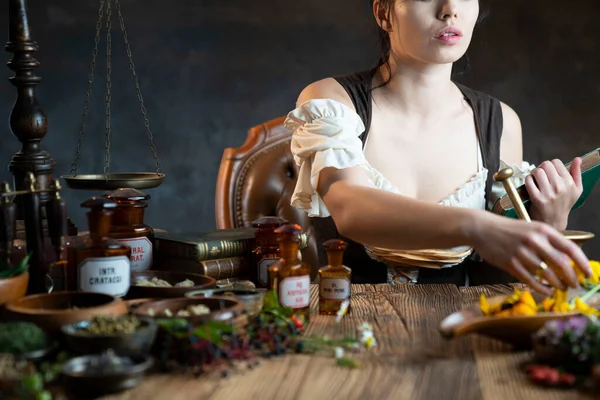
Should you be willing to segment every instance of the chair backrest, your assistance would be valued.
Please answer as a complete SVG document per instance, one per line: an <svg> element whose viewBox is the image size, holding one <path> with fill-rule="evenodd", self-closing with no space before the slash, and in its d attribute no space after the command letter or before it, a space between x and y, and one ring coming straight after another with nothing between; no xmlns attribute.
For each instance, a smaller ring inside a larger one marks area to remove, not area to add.
<svg viewBox="0 0 600 400"><path fill-rule="evenodd" d="M308 247L302 251L303 260L311 266L311 277L315 279L319 266L317 262L317 248L312 227L306 213L290 205L290 199L296 184L298 169L294 161L290 150L291 132L283 126L285 118L281 117L251 128L245 142L241 147L224 149L217 180L215 204L217 229L222 229L252 226L252 221L265 216L278 216L300 225L308 235Z"/></svg>

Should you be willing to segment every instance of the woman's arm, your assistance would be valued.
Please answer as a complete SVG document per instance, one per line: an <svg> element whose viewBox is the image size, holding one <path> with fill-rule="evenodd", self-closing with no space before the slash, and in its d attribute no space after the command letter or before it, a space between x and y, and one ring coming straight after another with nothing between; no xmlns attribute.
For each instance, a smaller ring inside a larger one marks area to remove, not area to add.
<svg viewBox="0 0 600 400"><path fill-rule="evenodd" d="M532 274L543 260L552 265L563 278L563 282L549 269L544 276L550 282L558 287L577 285L575 274L570 264L571 258L587 275L591 273L588 260L578 247L549 226L541 223L528 223L497 216L485 211L457 208L419 201L381 190L371 188L366 174L362 167L343 168L326 168L321 170L316 189L325 204L341 234L363 244L386 248L399 249L447 248L462 245L472 245L490 263L505 270L540 291L548 292L543 286L533 279ZM311 85L303 91L298 100L299 104L312 99L330 98L354 108L344 89L333 80L328 79Z"/></svg>
<svg viewBox="0 0 600 400"><path fill-rule="evenodd" d="M567 229L569 213L573 206L581 195L583 190L581 179L581 158L575 158L572 163L570 169L566 168L560 160L545 161L532 171L530 175L526 177L525 184L532 203L530 211L532 219L548 223L556 229L562 230ZM501 103L504 123L501 142L501 159L508 164L521 165L523 160L522 151L522 132L521 125L518 115L507 104Z"/></svg>

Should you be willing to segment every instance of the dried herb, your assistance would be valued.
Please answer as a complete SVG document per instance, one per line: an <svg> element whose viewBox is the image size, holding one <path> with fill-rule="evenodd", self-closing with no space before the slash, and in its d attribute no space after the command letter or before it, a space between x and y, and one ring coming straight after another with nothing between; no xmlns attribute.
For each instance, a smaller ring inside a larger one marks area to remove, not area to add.
<svg viewBox="0 0 600 400"><path fill-rule="evenodd" d="M8 323L0 323L0 353L21 354L43 349L47 346L47 338L45 333L38 327L34 324L25 322L12 322Z"/></svg>

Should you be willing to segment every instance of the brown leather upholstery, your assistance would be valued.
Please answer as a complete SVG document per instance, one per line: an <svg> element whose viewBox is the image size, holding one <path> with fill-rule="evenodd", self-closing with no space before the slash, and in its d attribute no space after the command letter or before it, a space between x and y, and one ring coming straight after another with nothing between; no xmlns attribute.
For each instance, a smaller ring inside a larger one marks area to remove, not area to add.
<svg viewBox="0 0 600 400"><path fill-rule="evenodd" d="M238 148L226 148L223 154L218 175L216 191L216 221L218 229L222 229L251 226L252 221L264 216L279 216L302 226L309 236L308 247L302 251L303 260L311 266L311 277L315 279L319 266L317 264L317 250L312 227L306 213L290 205L290 199L296 183L298 168L294 162L290 149L291 133L283 125L285 118L281 117L251 128L244 144Z"/></svg>

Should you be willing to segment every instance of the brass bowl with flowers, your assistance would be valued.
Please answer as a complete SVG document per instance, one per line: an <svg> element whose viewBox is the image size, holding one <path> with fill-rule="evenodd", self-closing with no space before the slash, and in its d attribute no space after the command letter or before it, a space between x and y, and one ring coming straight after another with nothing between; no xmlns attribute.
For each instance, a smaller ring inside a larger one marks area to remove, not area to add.
<svg viewBox="0 0 600 400"><path fill-rule="evenodd" d="M595 296L600 290L600 261L590 261L590 267L593 273L590 278L585 278L581 272L577 270L578 279L583 289L569 291L556 289L550 297L524 290L516 289L512 294L496 296L489 298L482 294L478 303L449 315L441 323L439 328L442 335L448 339L471 333L476 333L506 342L520 348L532 348L532 335L540 329L549 321L566 319L579 315L591 315L600 316L600 312L596 307L600 302Z"/></svg>

